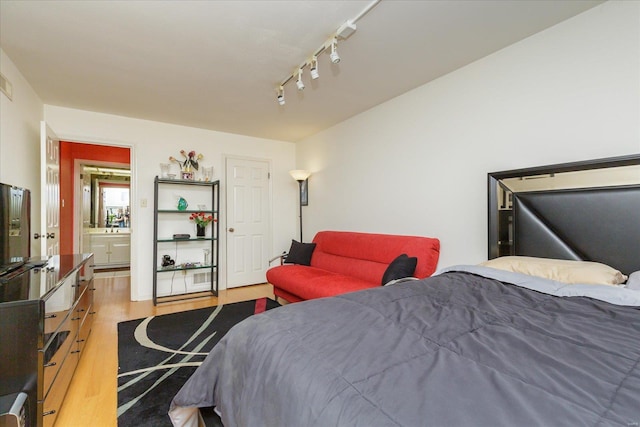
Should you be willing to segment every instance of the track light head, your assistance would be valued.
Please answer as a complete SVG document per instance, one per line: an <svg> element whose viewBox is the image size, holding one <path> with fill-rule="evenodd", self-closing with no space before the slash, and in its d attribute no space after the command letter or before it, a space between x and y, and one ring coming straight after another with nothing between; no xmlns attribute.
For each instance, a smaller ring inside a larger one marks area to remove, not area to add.
<svg viewBox="0 0 640 427"><path fill-rule="evenodd" d="M357 16L352 19L346 21L334 32L326 39L320 47L311 53L311 59L307 55L305 61L293 69L292 73L286 76L286 78L280 81L277 99L280 105L285 105L283 86L295 80L297 89L301 92L306 87L302 80L303 69L308 66L312 81L319 78L318 65L318 55L329 54L330 60L333 64L338 64L341 59L337 51L337 46L338 40L343 41L350 37L356 30L356 22L366 14L374 7L382 1L380 0L372 0Z"/></svg>
<svg viewBox="0 0 640 427"><path fill-rule="evenodd" d="M319 78L317 56L314 56L312 59L310 68L310 72L311 78L315 80L315 79Z"/></svg>
<svg viewBox="0 0 640 427"><path fill-rule="evenodd" d="M337 52L337 41L338 40L334 39L331 44L331 48L330 59L332 63L336 64L340 62L340 57Z"/></svg>
<svg viewBox="0 0 640 427"><path fill-rule="evenodd" d="M281 85L278 90L277 98L279 105L283 105L285 104L284 93L284 89L282 85Z"/></svg>
<svg viewBox="0 0 640 427"><path fill-rule="evenodd" d="M297 88L301 91L304 90L305 86L303 82L302 81L302 76L303 70L301 67L298 72L298 77L296 83Z"/></svg>

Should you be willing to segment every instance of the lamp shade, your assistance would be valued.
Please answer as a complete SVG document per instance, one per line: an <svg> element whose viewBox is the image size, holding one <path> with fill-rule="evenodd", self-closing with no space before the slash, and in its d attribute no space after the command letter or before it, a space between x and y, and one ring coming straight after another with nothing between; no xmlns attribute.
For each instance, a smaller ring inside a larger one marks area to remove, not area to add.
<svg viewBox="0 0 640 427"><path fill-rule="evenodd" d="M311 174L309 171L305 170L293 170L289 171L290 175L297 181L305 181Z"/></svg>

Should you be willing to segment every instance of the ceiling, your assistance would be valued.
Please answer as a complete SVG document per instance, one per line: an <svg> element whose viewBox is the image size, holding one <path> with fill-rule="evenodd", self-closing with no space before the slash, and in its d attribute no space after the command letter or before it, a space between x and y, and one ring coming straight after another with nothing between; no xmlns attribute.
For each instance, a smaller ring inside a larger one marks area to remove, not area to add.
<svg viewBox="0 0 640 427"><path fill-rule="evenodd" d="M298 141L357 114L602 3L598 0L482 0L412 1L383 0L357 21L357 31L337 46L342 62L332 65L327 52L319 55L319 79L311 81L307 68L303 77L307 89L298 92L294 80L285 85L286 105L278 106L275 88L328 39L340 25L362 12L371 1L48 1L0 0L0 45L45 104L67 107L285 141Z"/></svg>

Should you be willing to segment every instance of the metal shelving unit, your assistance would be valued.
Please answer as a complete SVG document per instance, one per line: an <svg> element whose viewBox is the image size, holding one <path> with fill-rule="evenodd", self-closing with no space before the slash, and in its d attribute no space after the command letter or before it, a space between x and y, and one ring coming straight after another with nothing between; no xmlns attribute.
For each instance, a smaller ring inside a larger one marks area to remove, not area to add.
<svg viewBox="0 0 640 427"><path fill-rule="evenodd" d="M160 178L156 176L154 182L154 210L153 297L154 306L161 303L218 295L219 237L219 230L220 222L219 213L220 199L219 180L208 182ZM179 215L188 215L200 212L212 215L216 221L211 223L211 235L207 237L176 238L165 236L159 236L159 224L163 221ZM158 295L158 279L160 275L177 271L186 273L191 270L205 270L209 273L210 287L206 290L187 291L185 286L185 292ZM180 187L211 192L210 205L206 209L186 210L159 208L159 201L162 194L168 188L175 189ZM209 245L211 262L207 265L199 262L189 262L162 268L159 256L159 245L170 243L174 243L176 252L184 245L193 245L207 241Z"/></svg>

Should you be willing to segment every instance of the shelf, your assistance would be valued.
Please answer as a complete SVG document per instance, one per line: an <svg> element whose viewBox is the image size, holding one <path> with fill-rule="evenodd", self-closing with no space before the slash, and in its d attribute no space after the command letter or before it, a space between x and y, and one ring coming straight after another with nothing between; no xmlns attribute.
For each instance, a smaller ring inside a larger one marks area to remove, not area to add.
<svg viewBox="0 0 640 427"><path fill-rule="evenodd" d="M211 186L215 185L218 181L197 181L178 179L174 179L162 178L156 177L156 182L160 184L171 184L186 185L207 186Z"/></svg>
<svg viewBox="0 0 640 427"><path fill-rule="evenodd" d="M212 240L216 241L219 239L215 237L192 237L194 238L184 239L162 238L157 239L157 242L186 242L205 241L212 241Z"/></svg>
<svg viewBox="0 0 640 427"><path fill-rule="evenodd" d="M158 209L157 213L181 213L185 214L200 213L200 212L212 214L218 214L218 210L187 210L167 209Z"/></svg>
<svg viewBox="0 0 640 427"><path fill-rule="evenodd" d="M165 272L184 271L188 270L209 269L215 269L218 267L215 265L197 265L193 266L183 266L171 267L163 268L161 267L156 270L158 272Z"/></svg>
<svg viewBox="0 0 640 427"><path fill-rule="evenodd" d="M153 301L154 305L165 302L195 298L208 295L218 296L219 235L220 229L220 189L218 180L210 182L160 178L156 176L154 183L154 198ZM192 215L201 212L215 217L216 221L212 223L208 236L200 237L192 235L188 238L177 238L171 237L174 233L178 234L184 227L176 223L176 214ZM193 196L208 209L191 209L179 210L175 206L169 209L159 208L159 204L170 206L168 197L172 189L163 184L190 186L196 186L188 191ZM167 284L169 280L173 286L174 276L161 274L165 273L191 270L202 271L208 273L204 285L201 281L202 277L195 283L197 273L184 274L185 288L184 293L178 294L159 295L168 291ZM175 259L178 265L165 268L161 267L163 253L167 247L166 243L175 243ZM209 249L211 258L206 260L211 264L204 265L193 260L203 258L194 256L194 252L201 248ZM178 245L179 242L206 242L199 245ZM159 286L158 276L162 276L162 281ZM209 288L203 292L203 286ZM165 237L158 236L161 232Z"/></svg>
<svg viewBox="0 0 640 427"><path fill-rule="evenodd" d="M157 297L157 303L163 303L176 302L190 299L203 298L207 297L216 296L217 294L211 291L200 291L202 292L176 294L172 295L160 296Z"/></svg>

